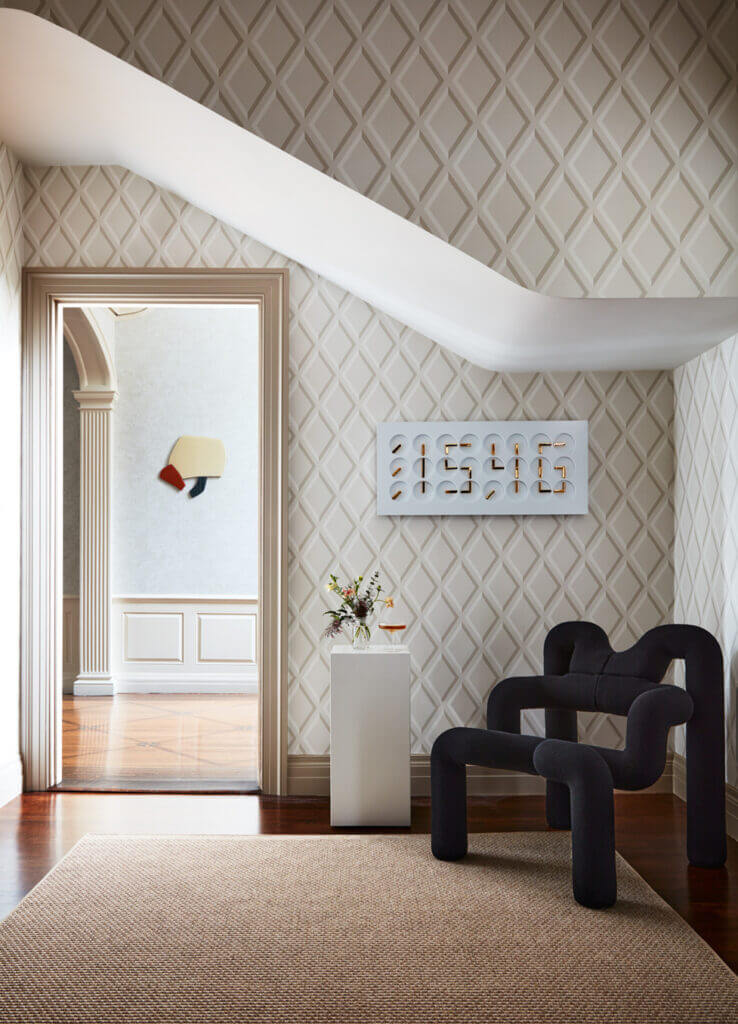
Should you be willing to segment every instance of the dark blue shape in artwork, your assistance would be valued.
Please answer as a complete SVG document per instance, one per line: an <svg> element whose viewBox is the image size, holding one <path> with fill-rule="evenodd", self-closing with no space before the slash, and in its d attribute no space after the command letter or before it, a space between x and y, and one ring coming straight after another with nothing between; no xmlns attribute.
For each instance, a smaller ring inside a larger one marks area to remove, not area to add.
<svg viewBox="0 0 738 1024"><path fill-rule="evenodd" d="M197 479L193 487L189 492L189 497L192 498L196 497L205 491L207 477L203 476L197 477Z"/></svg>

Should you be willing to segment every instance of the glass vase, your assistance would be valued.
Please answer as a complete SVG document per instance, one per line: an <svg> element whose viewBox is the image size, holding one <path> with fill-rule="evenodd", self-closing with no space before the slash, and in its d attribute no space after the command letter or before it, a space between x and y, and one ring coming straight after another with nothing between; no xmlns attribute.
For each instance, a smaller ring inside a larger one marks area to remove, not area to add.
<svg viewBox="0 0 738 1024"><path fill-rule="evenodd" d="M368 619L356 620L353 627L352 645L355 650L365 650L369 645L371 637L371 628Z"/></svg>

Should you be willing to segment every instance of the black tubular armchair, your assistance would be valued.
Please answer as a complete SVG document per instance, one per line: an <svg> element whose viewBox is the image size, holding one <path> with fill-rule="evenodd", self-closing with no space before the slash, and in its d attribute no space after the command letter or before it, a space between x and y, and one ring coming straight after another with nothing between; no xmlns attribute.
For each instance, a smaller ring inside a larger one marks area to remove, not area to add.
<svg viewBox="0 0 738 1024"><path fill-rule="evenodd" d="M434 743L431 759L432 793L432 853L441 860L459 860L467 851L466 798L466 764L472 764L539 774L546 779L546 817L550 827L572 830L572 870L574 898L586 907L604 908L616 900L613 789L639 790L653 784L664 771L669 729L687 722L687 850L690 863L702 867L720 867L726 860L724 745L723 667L720 645L709 632L692 625L666 625L649 630L631 649L614 652L604 631L593 623L569 622L554 627L545 638L543 676L504 679L493 688L487 706L487 729L453 728L441 734ZM625 749L618 750L577 743L577 710L627 716ZM526 708L545 708L546 738L520 734L520 712ZM673 658L686 662L686 689L660 683Z"/></svg>

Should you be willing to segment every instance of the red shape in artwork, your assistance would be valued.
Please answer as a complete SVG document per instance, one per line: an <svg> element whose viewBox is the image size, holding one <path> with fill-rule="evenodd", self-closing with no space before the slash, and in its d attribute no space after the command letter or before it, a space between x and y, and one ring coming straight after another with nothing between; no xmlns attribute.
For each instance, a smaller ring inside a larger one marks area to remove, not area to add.
<svg viewBox="0 0 738 1024"><path fill-rule="evenodd" d="M169 464L160 471L159 478L170 484L179 490L184 489L185 483L179 472L172 464Z"/></svg>

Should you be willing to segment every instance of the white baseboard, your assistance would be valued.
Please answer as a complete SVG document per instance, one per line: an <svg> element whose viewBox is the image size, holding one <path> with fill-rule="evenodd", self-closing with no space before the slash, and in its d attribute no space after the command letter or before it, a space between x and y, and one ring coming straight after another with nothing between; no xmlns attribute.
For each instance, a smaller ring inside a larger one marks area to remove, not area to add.
<svg viewBox="0 0 738 1024"><path fill-rule="evenodd" d="M252 672L244 672L236 676L232 673L214 674L158 674L154 673L129 675L117 675L115 679L115 694L136 693L184 694L258 694L258 675L255 665Z"/></svg>
<svg viewBox="0 0 738 1024"><path fill-rule="evenodd" d="M489 769L473 765L467 767L467 793L473 796L503 796L544 794L546 782L541 777L508 771ZM288 755L288 794L294 796L330 796L330 757L326 755ZM411 755L411 796L416 797L430 796L430 755ZM672 756L668 754L664 774L647 792L672 792Z"/></svg>
<svg viewBox="0 0 738 1024"><path fill-rule="evenodd" d="M726 831L731 838L738 840L738 788L726 782ZM687 792L686 787L686 757L674 752L673 759L673 793L686 803Z"/></svg>
<svg viewBox="0 0 738 1024"><path fill-rule="evenodd" d="M114 692L114 683L112 679L76 678L72 685L72 693L76 696L112 696Z"/></svg>
<svg viewBox="0 0 738 1024"><path fill-rule="evenodd" d="M242 678L234 678L233 674L224 674L220 677L209 674L205 676L194 674L190 676L154 675L118 676L113 680L103 682L85 681L65 678L63 682L63 693L78 696L111 696L115 694L138 693L185 694L258 694L258 681L255 669L253 675Z"/></svg>
<svg viewBox="0 0 738 1024"><path fill-rule="evenodd" d="M0 765L0 808L21 794L23 790L23 779L22 762L19 754Z"/></svg>

